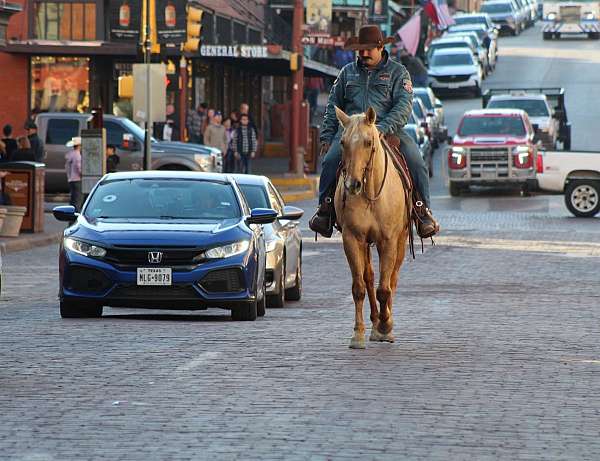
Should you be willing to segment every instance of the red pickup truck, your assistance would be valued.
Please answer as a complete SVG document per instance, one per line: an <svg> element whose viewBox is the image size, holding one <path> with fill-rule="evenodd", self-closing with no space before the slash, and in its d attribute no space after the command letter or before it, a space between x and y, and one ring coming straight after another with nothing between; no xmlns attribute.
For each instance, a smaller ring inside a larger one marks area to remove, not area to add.
<svg viewBox="0 0 600 461"><path fill-rule="evenodd" d="M525 111L517 109L485 109L468 111L463 116L448 151L448 170L450 195L456 196L471 185L505 185L520 187L524 193L535 188L535 184L538 148L538 143L534 141L534 129Z"/></svg>

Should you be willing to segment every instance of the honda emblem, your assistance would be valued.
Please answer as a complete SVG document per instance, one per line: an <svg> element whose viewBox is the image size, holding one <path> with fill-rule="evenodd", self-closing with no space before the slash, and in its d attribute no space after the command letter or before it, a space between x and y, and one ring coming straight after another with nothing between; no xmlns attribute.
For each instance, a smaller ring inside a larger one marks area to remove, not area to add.
<svg viewBox="0 0 600 461"><path fill-rule="evenodd" d="M158 251L154 251L152 252L148 252L148 259L149 263L156 264L157 264L161 263L163 255L163 253Z"/></svg>

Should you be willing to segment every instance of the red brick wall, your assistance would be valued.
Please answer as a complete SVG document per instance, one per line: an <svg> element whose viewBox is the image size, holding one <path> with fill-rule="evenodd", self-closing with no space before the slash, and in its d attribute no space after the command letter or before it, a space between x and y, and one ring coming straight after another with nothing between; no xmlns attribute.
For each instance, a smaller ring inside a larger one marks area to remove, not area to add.
<svg viewBox="0 0 600 461"><path fill-rule="evenodd" d="M7 123L12 124L15 135L25 134L23 128L24 123L28 114L28 88L29 84L28 67L29 56L18 54L11 54L0 51L0 129ZM27 2L23 0L12 0L12 3L20 3L25 11L14 15L10 19L7 34L7 40L27 40Z"/></svg>

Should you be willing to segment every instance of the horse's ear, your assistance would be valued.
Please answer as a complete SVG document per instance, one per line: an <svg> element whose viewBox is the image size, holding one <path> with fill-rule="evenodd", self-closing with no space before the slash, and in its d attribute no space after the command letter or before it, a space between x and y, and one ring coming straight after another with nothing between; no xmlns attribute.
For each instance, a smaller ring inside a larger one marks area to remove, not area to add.
<svg viewBox="0 0 600 461"><path fill-rule="evenodd" d="M375 110L371 107L370 106L367 110L366 115L366 120L367 124L372 125L375 123L376 119L376 114Z"/></svg>
<svg viewBox="0 0 600 461"><path fill-rule="evenodd" d="M342 127L346 128L350 120L350 118L343 110L336 106L335 107L336 115L338 119L342 126Z"/></svg>

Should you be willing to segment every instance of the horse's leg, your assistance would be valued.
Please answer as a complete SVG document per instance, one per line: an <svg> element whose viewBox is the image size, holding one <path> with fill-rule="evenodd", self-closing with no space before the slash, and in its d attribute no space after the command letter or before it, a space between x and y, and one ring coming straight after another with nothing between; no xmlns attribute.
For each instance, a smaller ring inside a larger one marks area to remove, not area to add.
<svg viewBox="0 0 600 461"><path fill-rule="evenodd" d="M342 233L345 254L351 270L352 278L352 293L355 306L355 322L354 331L349 348L365 349L365 339L364 337L365 329L363 317L363 307L366 289L364 277L365 267L365 244L359 241L348 232Z"/></svg>
<svg viewBox="0 0 600 461"><path fill-rule="evenodd" d="M370 338L371 341L377 340L377 328L379 321L379 315L374 285L374 274L371 255L370 247L367 243L366 250L364 278L370 306L370 319L372 323L372 326Z"/></svg>
<svg viewBox="0 0 600 461"><path fill-rule="evenodd" d="M378 300L380 304L378 332L379 334L378 341L394 342L394 338L392 331L393 326L392 309L392 277L397 261L397 253L398 243L396 239L388 239L378 243L378 249L380 264L380 279L376 294Z"/></svg>

